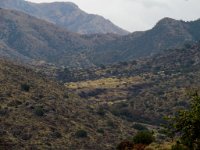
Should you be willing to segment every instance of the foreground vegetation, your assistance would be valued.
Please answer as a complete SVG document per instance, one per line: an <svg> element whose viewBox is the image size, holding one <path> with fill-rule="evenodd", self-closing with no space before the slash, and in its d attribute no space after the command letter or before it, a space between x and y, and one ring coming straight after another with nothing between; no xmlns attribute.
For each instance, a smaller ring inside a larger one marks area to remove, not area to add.
<svg viewBox="0 0 200 150"><path fill-rule="evenodd" d="M200 120L200 97L197 92L191 95L190 107L191 108L178 111L176 115L174 116L167 117L168 121L167 126L165 123L165 133L168 137L160 143L157 141L155 141L155 137L154 133L149 131L137 124L136 128L137 127L139 127L144 131L140 131L132 138L127 139L121 142L117 147L118 150L196 150L200 149L200 138L199 134ZM171 142L166 142L167 138L168 140L171 138Z"/></svg>
<svg viewBox="0 0 200 150"><path fill-rule="evenodd" d="M180 143L183 145L187 146L190 149L195 150L200 149L200 96L197 94L199 93L196 93L192 95L192 98L190 104L190 108L187 110L180 110L176 116L168 118L169 120L168 128L169 130L169 134L176 138L180 138L180 142L177 143L177 145L180 145Z"/></svg>
<svg viewBox="0 0 200 150"><path fill-rule="evenodd" d="M44 76L44 74L36 73L31 69L8 62L4 60L0 60L0 76L1 80L0 93L0 123L0 146L7 149L19 149L23 147L29 149L33 148L46 149L50 148L71 149L93 149L98 150L105 149L114 149L118 146L129 145L133 148L160 149L171 149L173 144L173 149L179 148L184 144L181 139L180 143L175 141L171 142L164 134L161 124L168 123L162 118L165 116L175 116L180 109L189 109L190 107L186 91L199 89L200 75L200 57L199 53L200 49L200 44L188 45L181 49L169 50L164 55L160 54L145 60L141 60L130 62L125 62L111 66L102 66L88 70L71 70L66 68L58 69L47 68L44 72L54 75L57 79L64 82L65 86ZM140 143L143 136L153 138L147 143ZM198 118L193 124L198 124ZM189 125L194 121L189 120ZM42 71L38 67L36 71ZM154 134L151 136L147 131ZM180 139L176 135L175 139ZM194 148L199 143L195 143ZM190 119L194 118L189 115ZM197 112L196 116L200 115ZM122 140L127 139L127 141Z"/></svg>
<svg viewBox="0 0 200 150"><path fill-rule="evenodd" d="M20 149L68 149L72 150L79 149L95 149L99 150L104 149L114 149L121 140L129 136L134 135L136 131L131 124L116 117L108 112L103 113L96 107L92 105L89 105L85 99L81 99L78 95L68 90L62 85L50 79L27 68L4 60L0 60L0 140L0 149L7 149L11 150Z"/></svg>

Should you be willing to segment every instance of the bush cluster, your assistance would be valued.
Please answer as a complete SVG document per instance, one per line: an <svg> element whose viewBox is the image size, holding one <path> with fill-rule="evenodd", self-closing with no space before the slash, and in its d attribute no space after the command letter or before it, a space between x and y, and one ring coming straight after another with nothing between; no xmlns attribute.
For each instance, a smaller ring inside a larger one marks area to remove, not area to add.
<svg viewBox="0 0 200 150"><path fill-rule="evenodd" d="M75 134L76 137L79 138L86 138L88 135L86 131L84 130L78 130Z"/></svg>

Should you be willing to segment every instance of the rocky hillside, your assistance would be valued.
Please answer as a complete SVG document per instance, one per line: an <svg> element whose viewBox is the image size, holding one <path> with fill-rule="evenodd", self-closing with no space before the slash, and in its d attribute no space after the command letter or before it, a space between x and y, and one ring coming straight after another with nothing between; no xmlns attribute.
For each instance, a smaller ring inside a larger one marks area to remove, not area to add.
<svg viewBox="0 0 200 150"><path fill-rule="evenodd" d="M108 43L100 45L98 45L93 53L89 58L90 58L92 62L96 62L96 64L98 64L105 63L103 64L113 63L121 61L127 61L139 58L153 55L166 49L169 49L179 47L185 43L189 43L192 41L196 41L200 40L200 20L189 22L180 21L169 18L165 18L161 20L160 20L153 29L143 32L136 32L126 36L120 37ZM106 55L101 55L104 54Z"/></svg>
<svg viewBox="0 0 200 150"><path fill-rule="evenodd" d="M28 14L47 21L51 22L61 27L63 27L70 31L79 33L83 34L87 34L102 33L100 34L112 33L122 35L128 34L128 32L120 28L115 25L110 21L98 15L89 14L85 12L78 8L78 6L73 3L69 2L65 2L45 3L37 4L22 0L1 0L0 3L0 7L22 11Z"/></svg>
<svg viewBox="0 0 200 150"><path fill-rule="evenodd" d="M163 122L163 116L171 115L177 110L188 107L188 93L192 91L199 90L200 76L200 43L191 44L187 44L183 47L178 49L171 49L151 57L135 61L119 63L120 64L112 65L107 67L102 65L102 67L85 70L70 71L69 69L65 69L62 71L58 72L58 79L65 81L67 87L92 103L99 102L103 105L107 103L109 107L103 107L117 116L130 121L136 121L151 124L159 124Z"/></svg>
<svg viewBox="0 0 200 150"><path fill-rule="evenodd" d="M90 65L90 62L87 64L87 60L85 60L84 56L81 56L80 52L87 49L91 46L91 42L83 38L78 34L72 33L58 27L52 24L36 18L30 16L23 13L11 10L0 9L0 21L1 19L0 26L0 44L2 48L0 51L3 56L9 56L13 58L21 58L22 60L26 59L35 60L41 60L52 63L59 64L63 64L71 66L84 65Z"/></svg>
<svg viewBox="0 0 200 150"><path fill-rule="evenodd" d="M120 36L113 34L100 34L82 35L75 33L70 32L51 23L41 20L18 11L4 9L0 9L0 20L1 18L0 27L0 55L6 57L14 59L18 59L24 62L31 62L40 61L57 65L63 65L71 67L90 67L95 65L90 61L86 53L90 52L94 49L95 45L106 43L115 39Z"/></svg>
<svg viewBox="0 0 200 150"><path fill-rule="evenodd" d="M87 68L98 66L102 64L110 64L132 60L152 55L163 51L167 49L178 47L184 43L191 43L199 40L200 36L200 20L189 22L179 21L167 18L162 20L151 30L143 32L138 32L125 36L121 36L114 34L100 34L82 35L70 32L51 23L33 17L21 12L12 10L0 9L0 20L1 18L0 27L0 52L1 56L23 60L24 62L40 61L53 64L59 66L64 66L76 68L78 67Z"/></svg>
<svg viewBox="0 0 200 150"><path fill-rule="evenodd" d="M0 93L0 149L38 149L94 149L98 150L105 149L114 149L119 141L128 136L132 136L135 132L135 130L131 128L131 124L121 120L108 112L101 109L100 106L89 105L86 100L82 99L74 93L69 91L63 86L55 82L40 74L37 74L30 69L12 63L1 59L0 62L0 79L1 77Z"/></svg>

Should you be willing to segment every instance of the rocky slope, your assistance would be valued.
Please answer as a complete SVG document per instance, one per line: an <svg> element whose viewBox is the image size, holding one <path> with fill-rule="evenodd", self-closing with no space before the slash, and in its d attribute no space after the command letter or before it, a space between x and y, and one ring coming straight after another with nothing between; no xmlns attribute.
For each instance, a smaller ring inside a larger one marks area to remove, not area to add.
<svg viewBox="0 0 200 150"><path fill-rule="evenodd" d="M126 36L120 36L113 34L100 34L82 35L70 32L51 23L49 23L43 20L37 19L24 13L12 10L0 9L0 20L1 18L0 27L1 27L0 34L0 44L1 48L0 51L2 56L28 61L44 61L47 63L52 63L58 66L64 66L77 68L78 67L88 68L95 66L99 66L102 64L110 64L132 60L148 56L150 56L163 51L167 49L179 47L184 43L189 43L197 41L200 39L200 21L198 20L190 22L179 21L168 18L161 20L153 29L142 32L136 32Z"/></svg>
<svg viewBox="0 0 200 150"><path fill-rule="evenodd" d="M200 20L193 21L189 22L180 21L169 18L165 18L161 20L155 25L155 27L150 30L143 32L136 32L126 36L120 37L108 43L100 45L97 46L96 49L90 57L92 61L98 63L96 64L105 63L113 63L121 61L126 61L135 59L152 55L167 49L179 47L185 43L189 43L192 41L196 41L200 40ZM107 55L102 55L104 53Z"/></svg>
<svg viewBox="0 0 200 150"><path fill-rule="evenodd" d="M11 150L18 149L72 149L94 149L98 150L105 149L114 149L116 145L121 139L134 134L135 130L131 128L131 124L116 117L106 111L101 110L99 106L89 105L86 100L82 99L74 93L69 91L63 86L49 79L41 74L37 74L32 70L22 66L0 59L0 83L1 81L0 90L0 149L7 149Z"/></svg>
<svg viewBox="0 0 200 150"><path fill-rule="evenodd" d="M128 32L120 28L115 25L110 21L98 15L89 14L85 12L78 8L78 6L73 3L69 2L64 2L44 3L38 4L22 0L1 0L0 3L0 7L22 11L28 14L47 21L51 22L61 27L63 27L70 31L79 33L83 34L87 34L102 33L100 34L112 33L122 35L128 34Z"/></svg>
<svg viewBox="0 0 200 150"><path fill-rule="evenodd" d="M0 27L0 38L1 42L0 43L2 48L1 51L2 55L7 56L14 58L22 58L24 61L24 58L32 60L41 60L52 63L59 64L63 64L71 66L76 66L79 64L83 65L87 65L87 60L84 59L84 56L81 56L80 52L87 49L91 46L91 42L82 38L79 34L69 32L56 26L52 24L36 18L30 16L23 13L11 10L0 9L0 20L1 18Z"/></svg>

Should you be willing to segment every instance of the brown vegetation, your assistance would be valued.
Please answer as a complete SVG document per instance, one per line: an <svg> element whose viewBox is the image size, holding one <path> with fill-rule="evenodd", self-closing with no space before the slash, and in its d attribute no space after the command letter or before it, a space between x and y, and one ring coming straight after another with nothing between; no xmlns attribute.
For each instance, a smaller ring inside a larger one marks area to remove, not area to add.
<svg viewBox="0 0 200 150"><path fill-rule="evenodd" d="M109 149L113 148L123 139L134 134L136 132L127 122L120 119L107 112L103 115L98 115L101 113L97 113L98 109L92 105L88 104L86 100L82 99L77 95L71 92L61 85L40 74L36 74L30 69L2 60L0 60L0 106L0 149L21 149L22 147L26 149L98 149Z"/></svg>

